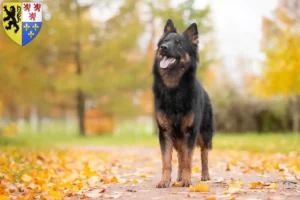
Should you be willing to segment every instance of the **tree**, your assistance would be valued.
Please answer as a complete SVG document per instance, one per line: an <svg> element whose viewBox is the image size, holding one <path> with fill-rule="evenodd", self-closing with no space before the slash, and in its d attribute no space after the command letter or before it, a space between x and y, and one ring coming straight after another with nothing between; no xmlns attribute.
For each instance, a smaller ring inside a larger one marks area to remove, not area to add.
<svg viewBox="0 0 300 200"><path fill-rule="evenodd" d="M300 94L300 80L299 76L300 72L300 59L299 55L300 51L300 2L296 0L280 0L279 5L275 11L274 19L263 18L263 28L262 51L264 52L266 57L263 68L261 80L257 86L257 93L266 97L273 96L283 96L292 99L293 105L293 132L299 132L299 107L297 99Z"/></svg>

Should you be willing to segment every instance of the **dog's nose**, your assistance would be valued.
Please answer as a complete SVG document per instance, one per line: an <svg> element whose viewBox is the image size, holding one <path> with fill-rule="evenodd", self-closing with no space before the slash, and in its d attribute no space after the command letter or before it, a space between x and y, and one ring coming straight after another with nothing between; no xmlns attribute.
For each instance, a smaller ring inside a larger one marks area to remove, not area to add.
<svg viewBox="0 0 300 200"><path fill-rule="evenodd" d="M168 46L164 44L160 46L161 49L166 50L168 49Z"/></svg>

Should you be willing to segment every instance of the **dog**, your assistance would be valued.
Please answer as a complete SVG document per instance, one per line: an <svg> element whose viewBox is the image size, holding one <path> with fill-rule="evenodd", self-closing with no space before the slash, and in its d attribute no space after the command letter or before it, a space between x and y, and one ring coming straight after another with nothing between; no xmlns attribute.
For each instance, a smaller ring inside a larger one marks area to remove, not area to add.
<svg viewBox="0 0 300 200"><path fill-rule="evenodd" d="M162 160L162 176L161 181L157 184L156 188L164 188L169 187L171 180L172 162L172 151L174 147L178 154L178 172L177 181L182 183L183 188L191 185L191 174L193 150L196 146L200 146L201 150L202 174L201 180L204 181L210 180L208 165L208 152L212 147L212 141L214 129L213 114L212 106L208 95L200 82L196 77L197 65L199 61L198 48L198 31L196 23L191 24L182 34L178 34L171 19L169 19L164 28L163 34L158 43L153 68L153 75L154 77L153 88L155 107L155 115L158 131Z"/></svg>

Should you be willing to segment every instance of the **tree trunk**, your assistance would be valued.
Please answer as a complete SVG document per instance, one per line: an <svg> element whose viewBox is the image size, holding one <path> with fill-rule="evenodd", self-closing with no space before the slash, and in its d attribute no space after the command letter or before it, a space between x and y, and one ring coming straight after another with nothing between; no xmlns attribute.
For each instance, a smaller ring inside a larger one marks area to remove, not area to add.
<svg viewBox="0 0 300 200"><path fill-rule="evenodd" d="M293 109L292 110L293 126L293 132L295 133L299 133L299 121L300 117L299 113L298 100L297 96L293 96L292 99L293 104L292 102Z"/></svg>
<svg viewBox="0 0 300 200"><path fill-rule="evenodd" d="M79 130L81 135L85 135L84 114L85 116L85 95L81 88L79 86L77 89L76 102L77 100L77 113L79 125ZM80 57L81 50L80 35L80 29L81 31L80 22L80 17L81 19L80 10L80 6L78 1L76 1L77 7L77 13L76 18L77 16L76 31L76 41L75 60L76 64L77 72L78 77L80 77L82 73L82 69Z"/></svg>
<svg viewBox="0 0 300 200"><path fill-rule="evenodd" d="M79 124L79 130L81 135L85 135L85 127L84 123L85 107L85 98L84 94L81 89L78 89L77 94L77 112Z"/></svg>

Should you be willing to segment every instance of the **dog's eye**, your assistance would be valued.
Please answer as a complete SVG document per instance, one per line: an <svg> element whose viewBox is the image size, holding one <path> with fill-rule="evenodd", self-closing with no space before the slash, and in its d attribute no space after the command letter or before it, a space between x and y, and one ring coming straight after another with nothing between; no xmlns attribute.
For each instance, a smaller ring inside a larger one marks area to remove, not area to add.
<svg viewBox="0 0 300 200"><path fill-rule="evenodd" d="M177 46L181 46L181 45L180 41L176 41L175 43Z"/></svg>
<svg viewBox="0 0 300 200"><path fill-rule="evenodd" d="M178 46L181 46L181 44L179 40L175 40L175 44Z"/></svg>

